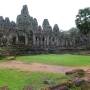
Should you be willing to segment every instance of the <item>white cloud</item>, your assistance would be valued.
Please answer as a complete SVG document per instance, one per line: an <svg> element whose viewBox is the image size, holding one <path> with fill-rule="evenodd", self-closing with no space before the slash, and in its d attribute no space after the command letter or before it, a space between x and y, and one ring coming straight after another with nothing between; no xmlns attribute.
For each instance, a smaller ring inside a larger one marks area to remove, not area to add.
<svg viewBox="0 0 90 90"><path fill-rule="evenodd" d="M72 27L75 26L75 17L78 12L79 9L82 8L89 7L90 5L90 0L0 0L0 16L9 17L10 17L10 20L14 20L15 22L16 18L17 14L18 16L18 13L19 15L22 7L22 5L27 4L29 8L30 15L38 19L39 24L41 24L44 18L48 18L50 22L50 23L52 26L56 23L58 24L61 29L67 30Z"/></svg>

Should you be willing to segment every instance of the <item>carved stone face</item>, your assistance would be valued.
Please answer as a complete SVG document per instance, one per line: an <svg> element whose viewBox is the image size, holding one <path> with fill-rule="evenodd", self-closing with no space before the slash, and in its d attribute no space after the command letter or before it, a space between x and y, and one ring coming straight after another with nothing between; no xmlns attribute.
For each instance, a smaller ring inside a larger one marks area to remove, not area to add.
<svg viewBox="0 0 90 90"><path fill-rule="evenodd" d="M17 16L17 26L19 30L26 30L29 31L27 30L32 28L32 26L31 26L33 22L33 18L30 17L28 10L27 5L24 5L21 11L21 14ZM29 29L29 27L30 27L30 28Z"/></svg>
<svg viewBox="0 0 90 90"><path fill-rule="evenodd" d="M29 14L28 10L27 5L24 5L22 11L21 9L21 14L24 15L29 15Z"/></svg>

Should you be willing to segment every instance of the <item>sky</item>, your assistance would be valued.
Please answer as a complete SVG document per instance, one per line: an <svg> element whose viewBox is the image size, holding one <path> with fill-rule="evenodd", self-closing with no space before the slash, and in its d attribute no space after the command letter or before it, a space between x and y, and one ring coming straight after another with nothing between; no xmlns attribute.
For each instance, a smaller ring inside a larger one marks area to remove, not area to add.
<svg viewBox="0 0 90 90"><path fill-rule="evenodd" d="M78 10L81 9L85 8L86 7L90 7L90 0L0 0L0 16L3 16L5 19L5 17L9 17L11 21L14 20L12 21L16 21L17 14L18 15L19 15L21 11L23 5L27 4L28 6L28 8L30 16L34 16L32 17L37 18L39 25L42 25L43 19L48 19L51 26L52 26L53 28L54 24L58 24L59 28L62 30L68 30L73 27L75 27L75 18L78 13Z"/></svg>

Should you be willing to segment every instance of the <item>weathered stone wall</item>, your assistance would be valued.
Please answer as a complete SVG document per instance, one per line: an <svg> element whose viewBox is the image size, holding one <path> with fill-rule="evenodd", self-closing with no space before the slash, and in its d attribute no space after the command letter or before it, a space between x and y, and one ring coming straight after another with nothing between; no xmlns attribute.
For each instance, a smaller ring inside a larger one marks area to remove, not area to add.
<svg viewBox="0 0 90 90"><path fill-rule="evenodd" d="M68 31L63 31L63 32L59 30L59 28L57 24L56 23L52 29L51 25L49 23L48 19L44 19L42 26L39 26L36 18L31 17L29 14L28 10L27 5L24 5L21 11L21 14L17 16L16 24L15 22L9 20L9 18L2 19L4 18L1 15L0 20L0 46L16 46L16 48L19 44L19 46L22 45L24 49L25 48L30 47L30 51L32 48L32 51L40 51L40 50L44 52L45 51L51 52L53 51L57 52L61 52L61 50L67 50L84 49L90 49L90 34L89 34L86 36L82 35L78 32L73 29L73 30L66 32Z"/></svg>

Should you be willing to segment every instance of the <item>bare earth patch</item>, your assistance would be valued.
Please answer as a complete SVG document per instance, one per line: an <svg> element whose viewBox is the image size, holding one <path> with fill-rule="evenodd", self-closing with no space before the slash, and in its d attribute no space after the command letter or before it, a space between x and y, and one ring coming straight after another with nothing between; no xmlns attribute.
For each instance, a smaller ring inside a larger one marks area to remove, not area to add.
<svg viewBox="0 0 90 90"><path fill-rule="evenodd" d="M24 62L19 61L15 61L14 60L10 61L2 62L0 64L0 68L5 68L14 69L18 69L22 71L34 71L47 72L60 73L64 73L68 71L72 71L71 70L79 68L79 67L72 67L62 66L50 65L38 63L33 63L29 64ZM89 68L80 67L80 70L81 69L88 70Z"/></svg>

